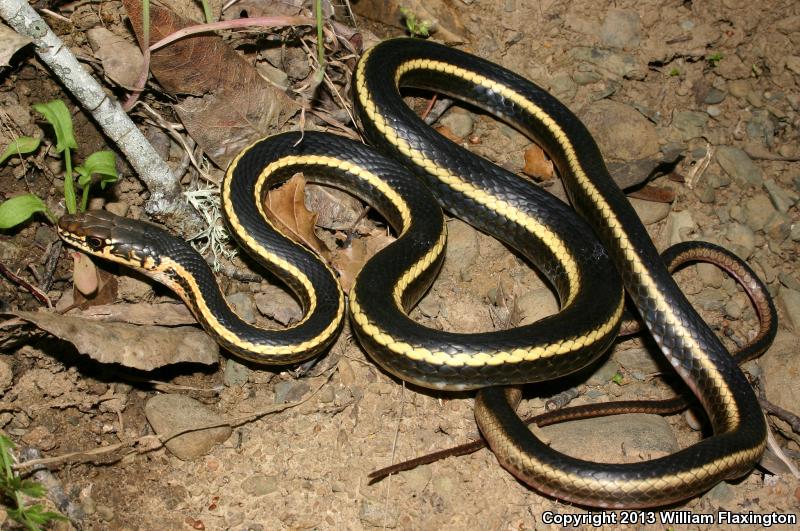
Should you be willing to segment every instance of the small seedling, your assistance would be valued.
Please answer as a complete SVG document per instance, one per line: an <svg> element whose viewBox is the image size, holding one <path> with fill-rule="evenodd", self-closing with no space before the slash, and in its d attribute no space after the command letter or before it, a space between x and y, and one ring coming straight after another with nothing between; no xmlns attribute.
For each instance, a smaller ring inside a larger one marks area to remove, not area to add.
<svg viewBox="0 0 800 531"><path fill-rule="evenodd" d="M0 495L10 517L30 531L38 531L48 526L49 523L58 520L67 520L64 516L56 512L48 511L40 504L26 505L24 497L36 499L41 498L46 494L46 489L39 483L28 479L24 479L17 475L13 469L14 459L12 453L15 444L4 435L0 435L0 461L2 465L0 472Z"/></svg>
<svg viewBox="0 0 800 531"><path fill-rule="evenodd" d="M116 172L114 154L109 151L101 151L91 154L82 165L73 168L71 150L78 148L74 135L71 116L63 100L54 100L45 104L37 104L32 107L45 117L52 126L56 136L56 152L63 154L65 164L64 187L64 196L67 212L73 214L78 211L78 205L73 174L73 169L78 175L78 184L82 189L80 211L84 211L87 207L90 188L94 182L92 177L98 174L100 187L104 189L108 184L116 181L118 177ZM43 200L34 194L27 194L14 197L0 204L0 229L7 229L24 222L37 213L43 213L51 223L55 224L56 219ZM4 163L10 156L31 153L39 147L39 140L28 137L20 137L9 145L0 157L0 164Z"/></svg>
<svg viewBox="0 0 800 531"><path fill-rule="evenodd" d="M669 72L669 76L674 77L680 76L680 71L677 67L673 67Z"/></svg>
<svg viewBox="0 0 800 531"><path fill-rule="evenodd" d="M414 37L427 37L430 35L430 31L432 24L430 21L420 19L409 9L402 7L401 6L400 11L405 21L406 27L413 38Z"/></svg>
<svg viewBox="0 0 800 531"><path fill-rule="evenodd" d="M722 60L723 56L720 52L714 52L707 57L707 61L712 68L716 67L721 60Z"/></svg>
<svg viewBox="0 0 800 531"><path fill-rule="evenodd" d="M624 377L622 373L618 371L612 376L611 381L617 385L621 385L624 379Z"/></svg>

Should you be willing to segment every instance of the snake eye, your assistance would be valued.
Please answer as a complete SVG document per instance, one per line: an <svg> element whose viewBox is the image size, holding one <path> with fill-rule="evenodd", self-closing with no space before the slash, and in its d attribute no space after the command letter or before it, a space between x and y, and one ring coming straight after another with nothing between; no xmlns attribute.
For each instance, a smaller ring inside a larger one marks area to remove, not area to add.
<svg viewBox="0 0 800 531"><path fill-rule="evenodd" d="M90 236L86 238L86 243L90 249L94 250L98 250L102 248L104 244L104 239L94 236Z"/></svg>

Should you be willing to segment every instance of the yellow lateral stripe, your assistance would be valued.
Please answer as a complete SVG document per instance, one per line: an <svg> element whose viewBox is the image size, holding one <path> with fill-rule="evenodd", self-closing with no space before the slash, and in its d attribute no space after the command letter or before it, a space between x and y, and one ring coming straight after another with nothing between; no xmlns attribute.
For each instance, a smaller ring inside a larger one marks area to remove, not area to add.
<svg viewBox="0 0 800 531"><path fill-rule="evenodd" d="M563 149L570 168L581 185L601 211L603 217L619 242L620 246L630 263L634 272L642 281L650 297L656 300L657 310L663 314L668 324L677 331L683 330L681 337L684 342L693 352L712 380L726 407L731 429L735 428L740 422L738 411L730 391L724 383L722 375L691 334L687 333L681 322L660 292L635 250L627 234L619 221L614 215L611 207L583 169L576 150L567 135L554 119L543 109L517 92L502 84L479 74L447 63L424 59L409 60L400 65L395 76L396 83L409 70L420 69L444 72L490 89L513 101L546 127ZM374 115L379 116L374 104L368 97L363 73L367 60L362 60L357 71L360 72L357 82L363 83L364 90L359 90L362 105L372 120ZM388 127L382 116L374 122L379 129Z"/></svg>

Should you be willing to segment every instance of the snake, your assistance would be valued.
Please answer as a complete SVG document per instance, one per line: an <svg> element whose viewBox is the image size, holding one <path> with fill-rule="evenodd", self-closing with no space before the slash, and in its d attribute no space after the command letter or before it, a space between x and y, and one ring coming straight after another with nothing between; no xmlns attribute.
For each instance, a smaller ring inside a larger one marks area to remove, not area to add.
<svg viewBox="0 0 800 531"><path fill-rule="evenodd" d="M264 214L263 193L301 171L313 181L339 187L367 201L383 216L399 238L363 265L348 295L349 318L356 337L373 360L387 372L416 385L437 390L477 390L475 420L501 465L539 492L579 504L609 508L657 507L692 497L723 481L749 473L766 446L766 422L750 385L727 350L677 287L635 212L609 174L595 141L577 117L547 91L494 63L442 45L416 39L392 39L364 52L353 76L354 106L364 136L377 150L334 135L313 132L280 134L252 143L231 162L222 184L221 203L230 231L248 253L285 283L303 305L303 319L283 330L265 330L242 321L228 305L207 264L187 243L152 224L95 211L63 216L57 226L62 239L88 253L139 269L175 291L214 337L235 355L262 364L291 364L314 357L333 344L345 318L345 297L330 266L282 233ZM589 365L605 352L618 334L626 293L664 355L707 412L714 434L669 456L627 465L587 462L553 450L530 432L515 412L523 384L559 378ZM428 289L444 259L446 227L440 207L509 245L541 272L559 297L560 311L530 325L475 334L433 330L409 318L409 311ZM401 88L439 92L485 111L535 140L554 162L575 210L534 184L467 151L427 126L405 103Z"/></svg>

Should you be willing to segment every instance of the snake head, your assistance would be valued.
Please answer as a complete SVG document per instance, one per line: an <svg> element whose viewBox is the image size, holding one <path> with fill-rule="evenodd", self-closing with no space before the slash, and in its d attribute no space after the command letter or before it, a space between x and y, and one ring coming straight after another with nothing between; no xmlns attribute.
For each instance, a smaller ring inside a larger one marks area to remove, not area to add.
<svg viewBox="0 0 800 531"><path fill-rule="evenodd" d="M67 214L61 217L58 223L58 234L64 241L86 253L130 266L137 266L150 271L158 267L163 254L160 245L169 235L162 229L152 224L128 219L103 210L93 210L75 214Z"/></svg>

